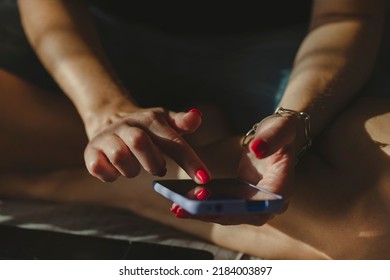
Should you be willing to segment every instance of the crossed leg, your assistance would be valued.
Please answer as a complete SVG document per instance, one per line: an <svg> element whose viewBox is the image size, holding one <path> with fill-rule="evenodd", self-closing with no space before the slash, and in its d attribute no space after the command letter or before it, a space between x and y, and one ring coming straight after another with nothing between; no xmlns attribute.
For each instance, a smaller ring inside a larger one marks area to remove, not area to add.
<svg viewBox="0 0 390 280"><path fill-rule="evenodd" d="M386 259L390 258L390 153L390 99L360 98L345 111L317 140L318 146L309 153L297 167L296 192L291 201L288 211L272 220L269 224L259 227L245 225L224 226L192 220L178 219L168 211L171 204L151 189L150 182L155 178L145 172L133 179L122 178L111 184L102 183L88 174L82 163L82 150L86 142L81 122L68 100L46 93L5 72L0 72L0 90L9 92L1 95L1 120L4 133L0 145L2 153L0 180L0 195L4 197L21 197L71 203L96 204L125 209L150 219L158 221L225 247L258 256L273 259ZM198 147L199 154L204 159L215 176L234 176L237 159L241 152L239 136L216 142L208 141L208 145ZM184 178L188 176L172 162L167 160L168 178ZM32 164L37 171L31 174ZM40 145L33 149L35 143Z"/></svg>
<svg viewBox="0 0 390 280"><path fill-rule="evenodd" d="M0 69L0 126L2 130L0 140L0 170L19 169L40 170L66 166L81 165L83 156L83 147L87 141L80 118L68 99L64 95L47 92L25 81L10 73Z"/></svg>

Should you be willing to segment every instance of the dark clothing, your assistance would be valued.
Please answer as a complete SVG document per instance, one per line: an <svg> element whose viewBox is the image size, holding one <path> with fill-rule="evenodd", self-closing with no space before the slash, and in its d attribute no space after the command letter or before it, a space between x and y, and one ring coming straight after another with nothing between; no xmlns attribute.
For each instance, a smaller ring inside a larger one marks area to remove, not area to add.
<svg viewBox="0 0 390 280"><path fill-rule="evenodd" d="M308 22L310 16L311 4L312 0L276 0L254 1L223 1L223 5L220 1L176 1L142 1L98 0L90 0L90 2L104 10L126 19L134 23L151 26L167 33L184 36L213 36L242 33L250 33L262 31L272 28L277 28L285 26Z"/></svg>
<svg viewBox="0 0 390 280"><path fill-rule="evenodd" d="M174 110L190 109L200 103L213 103L224 110L234 130L238 133L243 133L250 129L253 124L273 112L284 92L296 52L307 30L308 21L303 24L292 24L295 20L299 23L302 19L296 12L290 23L285 22L282 28L280 19L288 20L280 14L269 22L259 16L257 23L245 29L254 17L241 22L238 17L229 22L226 15L217 24L210 24L211 16L202 21L195 21L203 27L197 29L197 33L191 33L195 28L194 16L190 16L180 24L168 26L162 23L176 23L177 16L158 23L152 15L141 17L145 10L122 11L125 15L140 12L137 23L135 16L130 20L91 6L91 12L104 49L113 67L126 87L141 106L146 107L162 106ZM29 44L22 29L17 8L15 4L0 5L0 67L52 92L59 89L39 61ZM378 71L366 92L372 95L390 95L390 80L382 71ZM216 32L222 30L222 25L235 27L225 34ZM167 15L165 10L161 10L158 16ZM251 27L264 28L260 33ZM274 5L264 1L257 1L263 3ZM288 10L285 4L283 11Z"/></svg>

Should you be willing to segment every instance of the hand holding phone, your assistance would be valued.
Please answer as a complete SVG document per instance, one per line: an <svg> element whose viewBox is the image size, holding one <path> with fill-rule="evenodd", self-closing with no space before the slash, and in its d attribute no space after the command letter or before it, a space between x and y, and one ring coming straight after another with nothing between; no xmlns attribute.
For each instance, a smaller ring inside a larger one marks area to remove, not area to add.
<svg viewBox="0 0 390 280"><path fill-rule="evenodd" d="M179 205L189 213L193 215L239 215L276 213L282 209L284 205L284 201L282 196L270 192L265 189L235 178L228 178L226 179L214 179L210 181L205 185L199 185L191 180L158 180L153 182L153 186L156 191L173 202ZM205 188L209 194L208 198L204 200L199 200L194 194L195 188Z"/></svg>

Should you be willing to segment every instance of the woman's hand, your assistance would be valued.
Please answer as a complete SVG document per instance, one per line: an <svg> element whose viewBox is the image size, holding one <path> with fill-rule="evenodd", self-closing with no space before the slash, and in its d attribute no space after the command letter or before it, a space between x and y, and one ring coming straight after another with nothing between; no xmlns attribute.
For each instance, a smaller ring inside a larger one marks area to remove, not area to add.
<svg viewBox="0 0 390 280"><path fill-rule="evenodd" d="M253 140L244 148L239 165L238 173L240 178L246 181L264 188L272 192L283 196L285 200L285 207L280 211L283 212L288 208L288 200L293 191L293 187L294 169L296 157L296 150L300 148L304 139L303 128L302 121L293 116L286 116L272 115L262 121L256 130ZM213 222L225 225L242 224L249 224L259 226L264 224L275 215L280 213L266 214L203 216L193 216L177 205L173 204L171 211L179 218L193 218L204 221ZM204 191L200 189L194 195L198 200L207 199L207 195L204 195ZM256 200L257 195L247 199ZM303 137L295 137L298 135Z"/></svg>
<svg viewBox="0 0 390 280"><path fill-rule="evenodd" d="M300 120L292 116L288 117L284 117L273 115L262 122L257 129L254 138L244 150L240 161L238 173L240 178L251 183L264 188L272 192L283 196L285 200L285 206L281 212L283 212L287 209L289 197L293 194L293 183L297 150L302 146L303 138L296 137L298 131L302 129ZM256 195L252 199L256 200ZM264 220L260 217L259 221Z"/></svg>
<svg viewBox="0 0 390 280"><path fill-rule="evenodd" d="M131 178L137 176L142 168L153 175L164 176L167 170L164 154L172 158L178 165L184 169L191 178L201 185L209 180L210 176L205 165L190 146L183 139L181 134L192 133L200 126L202 119L201 112L195 108L185 112L177 113L160 108L143 109L124 102L119 106L111 105L93 116L91 124L86 127L90 141L85 150L84 157L88 171L94 176L105 182L113 181L121 175Z"/></svg>

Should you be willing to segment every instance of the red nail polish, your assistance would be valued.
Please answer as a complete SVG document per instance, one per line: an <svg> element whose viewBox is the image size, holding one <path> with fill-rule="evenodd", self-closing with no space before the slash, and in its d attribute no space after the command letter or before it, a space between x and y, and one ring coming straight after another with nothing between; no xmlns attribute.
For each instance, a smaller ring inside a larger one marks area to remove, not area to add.
<svg viewBox="0 0 390 280"><path fill-rule="evenodd" d="M176 214L180 206L179 205L175 205L171 207L170 211L175 214Z"/></svg>
<svg viewBox="0 0 390 280"><path fill-rule="evenodd" d="M187 211L182 208L179 208L176 213L176 217L179 218L187 218L191 216Z"/></svg>
<svg viewBox="0 0 390 280"><path fill-rule="evenodd" d="M256 157L260 159L264 157L267 153L269 149L269 147L268 143L261 139L255 139L250 146L251 151L256 155Z"/></svg>
<svg viewBox="0 0 390 280"><path fill-rule="evenodd" d="M201 183L201 184L205 184L210 180L210 176L209 175L206 171L202 169L198 169L195 173L195 175L197 178Z"/></svg>
<svg viewBox="0 0 390 280"><path fill-rule="evenodd" d="M193 108L188 111L188 112L197 113L201 118L203 116L202 112L198 109L197 108Z"/></svg>
<svg viewBox="0 0 390 280"><path fill-rule="evenodd" d="M204 200L208 198L209 196L210 198L211 192L205 188L202 188L201 190L197 192L195 196L196 196L198 200Z"/></svg>

